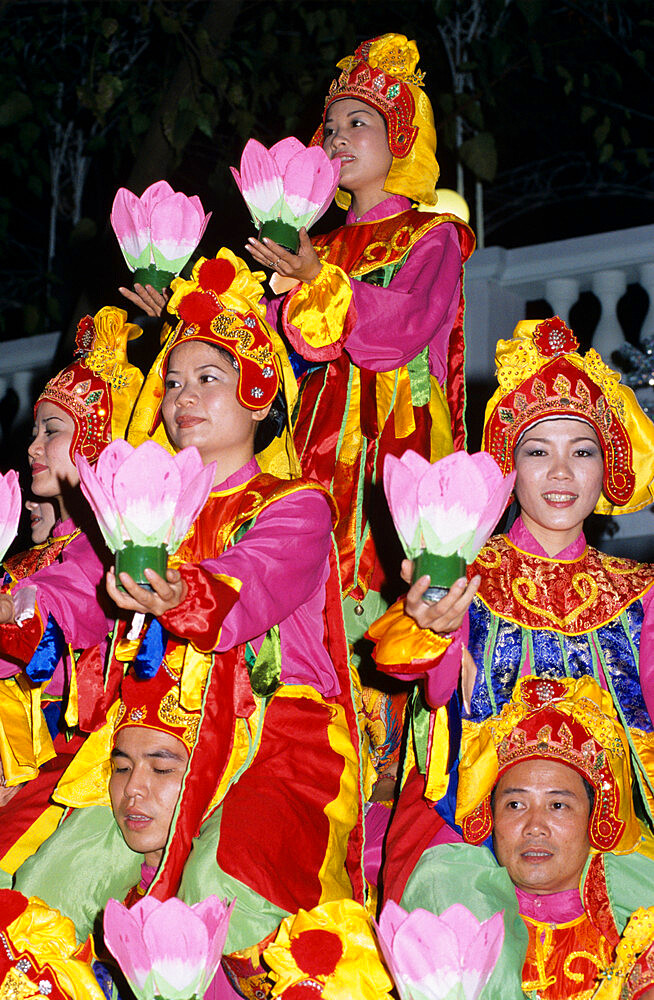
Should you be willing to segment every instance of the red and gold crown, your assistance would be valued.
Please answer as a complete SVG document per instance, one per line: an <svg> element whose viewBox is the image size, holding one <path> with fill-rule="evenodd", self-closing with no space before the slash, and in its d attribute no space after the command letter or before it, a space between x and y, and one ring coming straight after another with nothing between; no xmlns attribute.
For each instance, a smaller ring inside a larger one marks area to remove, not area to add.
<svg viewBox="0 0 654 1000"><path fill-rule="evenodd" d="M179 739L191 753L196 741L201 714L200 710L186 710L180 706L180 678L170 671L164 662L155 676L147 679L140 679L131 673L126 674L121 684L121 700L116 718L113 736L114 744L118 731L131 726L143 727L167 733Z"/></svg>
<svg viewBox="0 0 654 1000"><path fill-rule="evenodd" d="M529 427L548 418L567 417L583 420L595 429L602 448L604 461L603 493L596 507L597 513L622 513L637 510L651 503L654 496L654 426L641 409L632 391L620 383L620 376L606 365L598 353L591 348L583 358L578 352L578 340L559 316L541 321L524 321L518 324L512 340L499 340L496 350L496 366L499 386L487 406L482 447L494 456L505 476L514 468L514 450L521 436Z"/></svg>
<svg viewBox="0 0 654 1000"><path fill-rule="evenodd" d="M394 159L384 186L389 193L401 194L428 205L436 204L435 186L440 171L435 157L436 137L432 107L423 89L424 74L416 69L419 55L416 43L399 34L387 34L362 43L352 56L348 56L337 64L342 71L338 79L333 81L325 101L323 120L312 140L311 145L323 145L325 116L329 107L336 101L348 98L361 100L381 113L387 124L389 149ZM349 206L349 195L339 190L336 201L343 207Z"/></svg>
<svg viewBox="0 0 654 1000"><path fill-rule="evenodd" d="M598 850L631 851L640 838L640 830L632 805L629 743L624 730L616 718L611 698L591 677L556 679L528 677L516 684L511 700L499 715L478 723L464 721L462 739L456 816L466 842L481 844L492 831L491 791L501 776L518 762L536 759L554 760L573 768L594 787L595 797L588 828L590 843Z"/></svg>
<svg viewBox="0 0 654 1000"><path fill-rule="evenodd" d="M141 335L140 327L126 322L127 314L124 310L112 307L104 307L94 317L86 315L77 326L75 360L50 380L37 400L34 410L35 415L41 402L49 400L70 414L76 426L70 448L70 458L79 453L91 463L95 462L103 450L114 438L124 436L131 413L143 381L142 373L127 361L127 342Z"/></svg>

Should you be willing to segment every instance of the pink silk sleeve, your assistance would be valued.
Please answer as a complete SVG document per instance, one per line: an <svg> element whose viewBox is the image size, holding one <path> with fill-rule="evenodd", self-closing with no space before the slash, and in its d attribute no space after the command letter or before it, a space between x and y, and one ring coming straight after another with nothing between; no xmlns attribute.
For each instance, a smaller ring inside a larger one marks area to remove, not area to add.
<svg viewBox="0 0 654 1000"><path fill-rule="evenodd" d="M322 616L325 600L325 584L328 577L332 522L330 508L325 496L315 490L301 490L272 504L264 509L242 539L215 559L202 560L201 566L209 572L235 578L242 582L239 598L224 619L216 649L223 651L250 640L257 652L268 629L279 624L282 647L282 680L286 683L307 683L326 695L335 694L338 689L335 671L322 641L324 630Z"/></svg>
<svg viewBox="0 0 654 1000"><path fill-rule="evenodd" d="M429 348L430 371L442 384L446 380L449 339L459 306L461 274L461 254L457 230L452 224L444 223L429 231L411 250L406 261L386 289L351 278L352 297L347 314L345 327L351 319L351 330L341 343L331 346L329 357L336 356L344 348L357 366L374 371L391 371L413 360L425 347ZM302 330L286 322L284 330L293 345L302 353ZM279 313L278 299L269 303L269 321L276 319ZM295 293L291 289L286 300Z"/></svg>
<svg viewBox="0 0 654 1000"><path fill-rule="evenodd" d="M425 348L429 346L430 370L442 384L446 377L449 339L459 305L460 292L461 254L456 227L444 222L428 232L411 251L405 263L386 289L355 280L351 282L357 320L346 342L346 349L355 365L375 371L389 371L408 363Z"/></svg>
<svg viewBox="0 0 654 1000"><path fill-rule="evenodd" d="M36 605L44 627L50 613L62 629L66 642L76 649L92 647L102 642L112 627L113 619L104 610L109 607L103 584L105 567L86 535L82 533L63 549L61 562L56 562L17 582L12 591L14 593L27 586L37 586ZM0 677L11 676L17 672L16 665L0 659ZM41 635L35 635L34 652Z"/></svg>

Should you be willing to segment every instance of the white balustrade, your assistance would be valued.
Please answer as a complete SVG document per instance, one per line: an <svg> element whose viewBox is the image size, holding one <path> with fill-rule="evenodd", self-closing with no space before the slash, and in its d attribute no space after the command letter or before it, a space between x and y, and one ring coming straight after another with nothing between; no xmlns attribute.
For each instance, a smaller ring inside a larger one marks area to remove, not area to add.
<svg viewBox="0 0 654 1000"><path fill-rule="evenodd" d="M624 343L624 336L616 312L617 303L629 283L641 283L650 298L650 310L642 329L642 335L654 335L654 226L650 225L625 230L507 250L497 247L476 251L466 265L465 289L466 301L467 377L472 380L487 381L493 378L495 345L498 339L510 337L517 321L525 316L527 302L546 299L554 311L569 320L570 310L582 292L593 291L603 310L592 344L609 360L611 352Z"/></svg>
<svg viewBox="0 0 654 1000"><path fill-rule="evenodd" d="M626 275L624 271L616 269L598 271L592 278L592 290L599 300L601 307L601 316L593 336L592 347L606 359L610 362L612 352L620 349L626 342L620 326L617 314L617 305L620 298L625 294L627 285Z"/></svg>
<svg viewBox="0 0 654 1000"><path fill-rule="evenodd" d="M18 426L21 422L30 420L32 406L46 379L50 372L60 335L59 333L51 333L32 337L2 342L0 346L0 402L12 390L16 393L18 400L17 411L13 420L13 426Z"/></svg>

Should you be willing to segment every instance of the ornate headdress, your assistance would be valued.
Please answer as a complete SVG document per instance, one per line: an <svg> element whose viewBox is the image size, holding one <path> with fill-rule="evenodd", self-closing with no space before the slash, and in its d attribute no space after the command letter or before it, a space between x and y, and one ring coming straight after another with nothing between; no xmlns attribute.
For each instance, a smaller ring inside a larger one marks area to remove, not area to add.
<svg viewBox="0 0 654 1000"><path fill-rule="evenodd" d="M382 114L387 124L389 146L393 159L384 187L389 193L402 195L427 205L436 205L435 186L439 176L439 168L436 158L436 135L432 106L422 87L424 74L416 69L419 58L417 46L403 35L390 33L362 43L352 56L348 56L336 65L343 71L338 79L333 81L325 102L323 121L312 139L312 145L322 145L324 141L324 123L327 110L335 101L346 98L358 99L370 105ZM345 209L350 205L350 195L339 188L336 197L337 203Z"/></svg>
<svg viewBox="0 0 654 1000"><path fill-rule="evenodd" d="M512 340L499 340L496 350L496 364L499 387L487 405L482 447L493 455L506 476L514 467L514 450L522 434L532 425L549 418L566 417L583 420L595 429L602 447L604 462L603 492L595 508L598 514L635 512L654 500L654 426L641 409L632 390L620 384L620 376L606 365L598 353L591 349L583 357L577 352L578 342L573 333L558 316L542 321L522 321L517 326Z"/></svg>
<svg viewBox="0 0 654 1000"><path fill-rule="evenodd" d="M49 400L70 414L75 424L75 430L70 447L70 458L74 461L74 454L81 454L91 463L95 462L104 448L115 438L124 436L133 406L143 382L143 377L139 369L129 363L126 354L127 342L139 336L142 332L140 327L126 322L127 314L124 310L113 307L104 307L94 317L86 315L77 326L75 360L50 380L37 400L34 410L35 415L41 402Z"/></svg>
<svg viewBox="0 0 654 1000"><path fill-rule="evenodd" d="M241 405L252 410L262 409L274 401L281 387L283 391L287 414L291 413L297 394L297 386L282 338L266 323L260 272L252 273L243 260L224 247L214 259L201 258L195 265L190 280L177 279L172 282L173 295L168 304L169 311L177 315L180 320L167 338L148 375L130 425L128 440L136 445L151 436L171 451L171 446L160 423L160 411L169 356L176 346L190 340L199 340L226 350L233 358L238 368L237 398ZM264 470L286 478L299 474L299 464L290 437L290 430L281 420L279 439L267 447L262 465Z"/></svg>
<svg viewBox="0 0 654 1000"><path fill-rule="evenodd" d="M527 677L515 686L511 699L499 715L478 723L463 721L456 818L462 827L464 839L473 844L482 843L492 831L491 791L501 776L518 762L536 759L554 760L573 768L594 787L595 797L588 828L590 843L598 850L627 852L633 850L640 837L640 829L633 809L629 743L624 730L617 720L611 697L591 677L558 679Z"/></svg>
<svg viewBox="0 0 654 1000"><path fill-rule="evenodd" d="M190 753L195 745L200 719L200 710L186 710L180 706L179 677L170 672L164 664L153 677L143 680L130 673L124 677L121 687L121 700L116 717L113 734L114 744L119 731L128 727L143 727L167 733L182 741Z"/></svg>

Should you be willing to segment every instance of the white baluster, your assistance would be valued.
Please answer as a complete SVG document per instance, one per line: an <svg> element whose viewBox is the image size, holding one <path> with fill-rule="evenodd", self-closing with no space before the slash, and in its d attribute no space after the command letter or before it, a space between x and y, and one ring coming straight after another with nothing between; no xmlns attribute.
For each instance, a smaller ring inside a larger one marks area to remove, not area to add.
<svg viewBox="0 0 654 1000"><path fill-rule="evenodd" d="M625 339L617 315L617 303L626 290L626 276L623 271L611 269L597 272L593 277L592 288L601 305L601 317L594 334L592 344L593 348L599 352L607 363L611 364L611 353L621 348L625 344Z"/></svg>
<svg viewBox="0 0 654 1000"><path fill-rule="evenodd" d="M552 308L555 314L559 316L569 325L569 317L572 306L577 302L579 295L579 281L574 278L554 278L546 281L545 286L545 298Z"/></svg>
<svg viewBox="0 0 654 1000"><path fill-rule="evenodd" d="M32 413L32 386L34 377L34 373L28 370L14 372L10 377L11 386L17 394L19 403L18 410L14 419L14 427L24 421L31 421Z"/></svg>
<svg viewBox="0 0 654 1000"><path fill-rule="evenodd" d="M642 325L640 335L640 340L654 336L654 263L647 263L642 265L639 270L640 284L648 294L649 300L649 308Z"/></svg>

